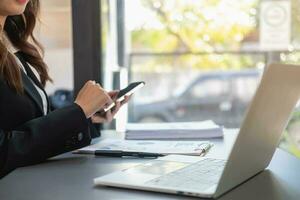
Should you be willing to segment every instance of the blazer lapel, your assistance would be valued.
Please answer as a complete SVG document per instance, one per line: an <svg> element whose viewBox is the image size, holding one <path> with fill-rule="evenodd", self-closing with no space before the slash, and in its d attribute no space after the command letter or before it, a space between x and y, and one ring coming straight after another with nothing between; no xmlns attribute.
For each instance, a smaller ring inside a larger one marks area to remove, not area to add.
<svg viewBox="0 0 300 200"><path fill-rule="evenodd" d="M28 64L28 63L23 60L20 62L22 62L25 69L27 73L27 76L30 77L30 78L43 92L46 98L47 102L47 114L50 110L50 104L48 96L41 83L30 68ZM39 96L40 98L40 95Z"/></svg>
<svg viewBox="0 0 300 200"><path fill-rule="evenodd" d="M26 74L25 74L22 69L21 72L23 83L24 88L25 92L29 95L36 104L39 109L41 113L44 113L42 104L43 106L42 100L38 92L32 82Z"/></svg>
<svg viewBox="0 0 300 200"><path fill-rule="evenodd" d="M47 113L51 112L50 111L50 102L47 94L42 85L38 79L30 68L28 64L24 58L23 57L22 52L16 52L15 54L19 59L26 71L27 75L24 73L22 73L22 77L24 74L29 81L30 81L30 85L32 85L32 81L42 90L46 97L47 103ZM38 99L39 99L41 103L42 113L44 113L43 108L43 102L41 98L40 94L38 94ZM35 91L38 93L35 87L33 85ZM29 84L28 80L27 83Z"/></svg>

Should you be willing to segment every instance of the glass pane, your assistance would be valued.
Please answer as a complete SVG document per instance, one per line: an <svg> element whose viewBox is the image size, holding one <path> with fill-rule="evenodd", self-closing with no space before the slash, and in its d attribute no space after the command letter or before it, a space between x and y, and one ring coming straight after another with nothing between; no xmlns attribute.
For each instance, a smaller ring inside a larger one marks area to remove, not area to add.
<svg viewBox="0 0 300 200"><path fill-rule="evenodd" d="M239 127L247 106L251 99L261 75L261 70L265 65L265 54L252 49L258 46L258 31L257 12L259 2L255 0L249 1L192 1L172 0L168 1L156 0L134 0L126 3L126 25L130 34L129 70L131 81L145 80L147 86L136 93L130 106L129 115L129 122L164 122L212 120L221 125L232 128ZM140 17L136 18L137 11Z"/></svg>
<svg viewBox="0 0 300 200"><path fill-rule="evenodd" d="M264 68L268 62L275 61L296 64L300 63L299 43L300 33L299 1L291 0L292 11L291 40L289 52L275 53L261 51L259 47L259 8L262 1L256 0L241 1L237 0L196 1L192 0L132 0L126 2L126 24L129 39L128 64L130 81L138 81L142 80L146 82L146 87L136 93L130 103L129 116L129 122L164 122L212 120L219 124L229 128L236 128L240 127L244 115L259 82ZM300 118L297 107L282 141L281 146L300 156L299 150L300 142ZM294 133L288 134L292 129Z"/></svg>

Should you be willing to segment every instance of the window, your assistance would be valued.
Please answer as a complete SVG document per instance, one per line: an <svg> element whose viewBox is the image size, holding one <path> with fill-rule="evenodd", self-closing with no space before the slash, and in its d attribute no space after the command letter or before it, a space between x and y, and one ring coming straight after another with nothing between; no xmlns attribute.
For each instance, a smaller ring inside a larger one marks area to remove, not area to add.
<svg viewBox="0 0 300 200"><path fill-rule="evenodd" d="M162 102L167 102L176 95L188 90L190 95L183 96L183 98L202 99L213 99L217 108L219 103L223 109L214 111L216 116L226 116L221 113L227 110L228 118L237 118L231 115L238 113L227 109L236 109L233 105L240 105L237 101L251 101L251 94L245 95L239 99L234 99L234 93L237 88L239 93L254 89L258 85L254 83L250 86L234 79L241 79L246 78L243 74L250 70L254 71L265 66L267 58L265 53L258 51L259 44L258 31L258 13L259 1L255 0L245 1L227 1L223 0L213 1L171 0L167 1L159 0L134 0L125 2L125 20L128 38L128 66L130 81L145 80L146 86L135 95L130 108L134 110L144 110L143 116L150 115L149 109L138 109L144 106L156 105ZM210 119L211 115L207 112L203 113L197 112L191 108L185 116L193 116L194 120L201 119ZM198 102L198 106L205 107L209 110L213 107L209 101L205 102ZM183 121L185 118L170 118L161 121ZM139 122L139 118L131 117L129 111L129 119L134 122ZM218 120L221 125L227 125L226 119ZM151 115L159 116L162 114L151 111ZM241 122L244 115L240 114L237 121ZM242 102L243 106L239 109L244 113L244 102ZM199 80L196 85L192 85L198 78ZM240 126L239 122L235 124L236 128ZM258 78L252 82L258 82ZM236 87L234 82L240 85ZM250 89L245 87L254 87Z"/></svg>
<svg viewBox="0 0 300 200"><path fill-rule="evenodd" d="M221 79L221 80L216 79L214 80L208 80L200 82L197 83L191 90L191 98L211 98L223 96L227 94L228 95L229 90L228 86L228 82L225 81Z"/></svg>

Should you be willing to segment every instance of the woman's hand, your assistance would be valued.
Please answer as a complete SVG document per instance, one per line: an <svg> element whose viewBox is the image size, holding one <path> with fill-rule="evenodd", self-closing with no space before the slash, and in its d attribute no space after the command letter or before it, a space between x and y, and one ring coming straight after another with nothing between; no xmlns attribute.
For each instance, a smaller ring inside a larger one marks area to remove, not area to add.
<svg viewBox="0 0 300 200"><path fill-rule="evenodd" d="M95 113L91 118L93 123L107 123L112 121L114 117L121 107L123 105L129 101L130 100L130 96L125 96L125 98L122 102L116 101L117 96L119 91L115 90L117 91L114 91L108 92L108 94L113 101L115 102L115 106L112 109L105 112L103 110L100 112Z"/></svg>
<svg viewBox="0 0 300 200"><path fill-rule="evenodd" d="M76 98L75 103L79 105L83 110L87 118L89 118L95 114L98 111L109 105L113 102L109 94L98 84L94 81L88 81L79 92Z"/></svg>

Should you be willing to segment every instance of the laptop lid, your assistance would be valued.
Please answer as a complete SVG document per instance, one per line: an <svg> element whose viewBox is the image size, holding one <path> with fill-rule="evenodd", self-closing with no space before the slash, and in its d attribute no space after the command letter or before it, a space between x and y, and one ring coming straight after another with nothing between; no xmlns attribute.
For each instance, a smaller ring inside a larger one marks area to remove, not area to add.
<svg viewBox="0 0 300 200"><path fill-rule="evenodd" d="M273 64L268 67L263 76L260 84L257 89L256 93L249 107L238 135L227 162L216 191L215 197L217 197L265 169L270 162L278 144L282 133L286 127L290 116L300 96L300 66L279 64Z"/></svg>

